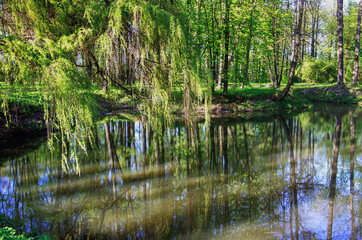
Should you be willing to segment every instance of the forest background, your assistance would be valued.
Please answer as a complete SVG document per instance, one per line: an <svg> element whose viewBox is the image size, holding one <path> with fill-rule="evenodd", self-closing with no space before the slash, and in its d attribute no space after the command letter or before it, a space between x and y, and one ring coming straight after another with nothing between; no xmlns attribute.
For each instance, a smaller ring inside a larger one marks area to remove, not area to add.
<svg viewBox="0 0 362 240"><path fill-rule="evenodd" d="M358 71L360 48L359 42L362 2L349 1L295 0L62 0L0 0L0 150L13 143L8 136L10 132L17 140L27 141L25 130L29 136L47 133L51 150L55 139L59 140L61 147L62 163L68 162L68 155L77 160L77 154L69 148L69 143L76 144L86 152L87 148L91 148L99 116L115 109L124 112L131 107L142 113L141 121L145 127L157 137L157 147L174 115L183 115L187 129L192 125L189 120L201 109L207 122L213 109L218 109L220 113L235 111L278 111L282 108L294 109L299 106L308 106L310 102L355 103L362 105L362 90ZM336 126L341 126L341 118L337 117ZM227 152L227 141L224 141L223 151ZM116 149L109 144L108 148L111 153ZM3 215L0 222L10 222ZM104 129L110 129L104 122Z"/></svg>
<svg viewBox="0 0 362 240"><path fill-rule="evenodd" d="M18 112L34 112L33 108L23 106L28 100L36 108L41 106L46 122L69 137L74 129L89 138L87 127L92 126L98 116L99 98L111 100L113 105L121 105L124 97L137 102L139 110L159 129L168 121L175 110L174 105L179 105L187 118L199 105L204 105L205 115L209 112L210 105L217 101L239 100L245 102L262 97L272 102L282 101L288 95L293 84L336 84L357 84L359 59L359 41L360 7L354 0L347 3L316 0L308 1L275 0L271 1L249 0L245 1L225 0L89 0L1 0L1 32L0 45L1 53L0 70L2 121L6 126L19 125ZM37 124L40 120L33 114L31 122ZM335 95L339 89L332 88L330 95Z"/></svg>

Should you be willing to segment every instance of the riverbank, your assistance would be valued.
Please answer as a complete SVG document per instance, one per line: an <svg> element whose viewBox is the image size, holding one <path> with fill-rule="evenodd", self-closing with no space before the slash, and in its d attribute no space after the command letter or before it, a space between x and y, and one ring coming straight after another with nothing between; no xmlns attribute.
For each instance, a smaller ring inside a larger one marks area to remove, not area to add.
<svg viewBox="0 0 362 240"><path fill-rule="evenodd" d="M244 90L237 90L224 94L217 92L216 93L213 99L213 103L211 107L211 111L212 115L222 114L228 112L233 112L239 114L251 112L276 112L286 110L293 110L303 108L311 108L317 104L321 103L344 104L362 104L362 87L360 86L323 84L324 85L306 84L299 84L293 86L287 97L281 102L274 102L270 100L272 96L279 93L283 89L263 88L252 88Z"/></svg>
<svg viewBox="0 0 362 240"><path fill-rule="evenodd" d="M205 110L207 110L212 118L228 115L242 115L248 119L255 117L260 116L260 113L271 114L275 114L282 111L296 111L299 109L312 108L317 104L322 103L345 104L362 104L362 87L360 86L325 84L318 85L314 84L297 84L292 87L290 92L283 102L274 102L270 100L271 96L282 91L283 86L279 89L270 88L262 85L256 85L240 89L230 89L228 93L224 94L219 89L215 91L211 104L207 106L203 104L195 111L195 116L202 119L205 115ZM2 104L2 113L0 116L0 148L10 148L24 144L31 138L45 135L46 131L43 108L40 98L40 94L33 90L19 93L13 92L7 100L7 105ZM119 91L111 90L110 93L104 94L99 92L95 93L99 108L100 119L110 115L120 118L131 119L137 119L141 115L138 108L139 104L135 100L121 94ZM181 115L182 110L181 106L175 103L173 110L175 114Z"/></svg>
<svg viewBox="0 0 362 240"><path fill-rule="evenodd" d="M0 149L10 148L25 144L30 138L33 139L39 136L44 136L46 132L44 117L44 107L41 101L40 94L36 89L22 89L15 86L10 86L2 84L0 87L1 93L7 93L0 96L0 105L1 109L0 114Z"/></svg>

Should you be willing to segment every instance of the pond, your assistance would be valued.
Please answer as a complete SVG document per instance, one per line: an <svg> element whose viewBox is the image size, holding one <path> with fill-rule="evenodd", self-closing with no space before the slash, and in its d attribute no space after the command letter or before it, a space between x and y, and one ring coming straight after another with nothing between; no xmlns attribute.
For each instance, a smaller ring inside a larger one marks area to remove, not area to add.
<svg viewBox="0 0 362 240"><path fill-rule="evenodd" d="M210 123L199 122L192 124L179 123L157 130L151 129L145 121L113 121L100 123L94 134L94 142L86 144L87 154L73 143L67 145L67 156L62 158L65 149L56 143L51 152L45 139L20 157L12 157L0 166L0 181L1 189L0 212L23 222L29 229L34 228L60 239L284 239L362 239L362 197L361 193L362 179L362 125L361 110L357 108L342 107L338 108L325 107L318 110L309 110L293 116L280 116L263 118L253 121L234 118L212 119Z"/></svg>

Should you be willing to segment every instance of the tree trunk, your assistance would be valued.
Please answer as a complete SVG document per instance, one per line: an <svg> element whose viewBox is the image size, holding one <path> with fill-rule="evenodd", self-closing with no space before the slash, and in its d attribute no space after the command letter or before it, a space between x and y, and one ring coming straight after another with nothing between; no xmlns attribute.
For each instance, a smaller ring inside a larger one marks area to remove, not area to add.
<svg viewBox="0 0 362 240"><path fill-rule="evenodd" d="M244 72L244 77L243 75L244 81L246 83L250 82L249 76L250 58L251 45L252 37L252 23L250 23L249 30L249 34L247 42L246 58L246 62Z"/></svg>
<svg viewBox="0 0 362 240"><path fill-rule="evenodd" d="M295 13L295 20L293 24L294 33L292 45L292 53L289 78L287 85L281 94L278 95L272 98L273 101L281 101L285 98L289 91L291 86L293 83L293 78L295 73L298 57L298 52L300 45L301 41L301 37L300 35L303 17L304 4L304 0L300 0L299 5L299 11L298 22L297 19L297 10L298 6L296 4Z"/></svg>
<svg viewBox="0 0 362 240"><path fill-rule="evenodd" d="M283 76L284 63L286 56L286 42L284 39L283 44L283 48L281 61L281 65L280 70L279 77L280 78L276 79L276 86L277 88L280 87L280 86ZM284 29L283 38L286 39L287 37L287 27L285 24ZM287 12L289 12L290 5L288 0L287 7Z"/></svg>
<svg viewBox="0 0 362 240"><path fill-rule="evenodd" d="M319 20L320 12L321 0L314 0L312 6L312 16L311 14L312 20L312 25L311 44L311 48L310 55L312 58L316 58L317 56L318 33L319 29Z"/></svg>
<svg viewBox="0 0 362 240"><path fill-rule="evenodd" d="M359 4L358 13L357 23L356 32L355 51L354 63L353 78L352 84L357 85L359 66L359 61L360 43L360 34L361 22L362 4L362 0L360 0Z"/></svg>
<svg viewBox="0 0 362 240"><path fill-rule="evenodd" d="M345 49L343 56L344 56L344 63L346 63L349 58L350 56L351 58L349 51L348 52L349 46L349 40L345 40L347 41L344 41ZM344 64L343 68L344 67L343 73L345 73L347 70L347 64ZM346 74L343 74L343 82L346 82Z"/></svg>
<svg viewBox="0 0 362 240"><path fill-rule="evenodd" d="M315 44L315 51L314 58L317 58L318 48L318 44L319 44L318 40L319 26L320 13L319 10L320 6L320 2L319 1L318 10L317 18L317 22L316 25L317 23L315 34L316 43Z"/></svg>
<svg viewBox="0 0 362 240"><path fill-rule="evenodd" d="M218 84L217 89L221 89L222 87L222 74L223 58L222 60L223 52L223 46L221 42L220 45L220 55L218 63L219 64L218 69Z"/></svg>
<svg viewBox="0 0 362 240"><path fill-rule="evenodd" d="M230 29L230 23L229 19L230 11L230 0L226 0L226 7L225 26L225 31L224 35L225 39L225 54L224 59L223 78L223 91L224 93L227 92L228 88L228 78L229 60L229 47Z"/></svg>
<svg viewBox="0 0 362 240"><path fill-rule="evenodd" d="M337 33L338 41L337 46L338 50L338 77L337 84L343 84L343 74L344 76L343 67L343 0L337 0L337 16L338 26Z"/></svg>
<svg viewBox="0 0 362 240"><path fill-rule="evenodd" d="M273 19L274 31L273 35L274 38L273 51L274 71L272 84L273 86L274 87L279 78L278 73L279 75L279 45L280 47L279 40L279 34L277 28L278 28L277 23L277 21L274 17ZM278 7L276 5L275 7L275 11L277 11Z"/></svg>
<svg viewBox="0 0 362 240"><path fill-rule="evenodd" d="M268 68L270 79L271 84L274 86L275 86L275 83L274 76L271 64L271 60L270 59L269 54L267 54Z"/></svg>
<svg viewBox="0 0 362 240"><path fill-rule="evenodd" d="M252 9L250 12L250 14L249 31L247 42L246 57L246 61L244 73L243 79L244 77L244 82L248 84L250 82L249 75L250 58L251 44L253 36L253 19L254 9L255 3L253 3Z"/></svg>
<svg viewBox="0 0 362 240"><path fill-rule="evenodd" d="M279 77L276 82L276 86L277 88L280 87L281 81L282 81L283 73L284 64L286 52L286 47L284 44L283 49L282 57L281 62L282 60L281 64Z"/></svg>
<svg viewBox="0 0 362 240"><path fill-rule="evenodd" d="M312 31L311 46L311 51L310 55L313 59L315 55L315 33L316 23L316 19L313 15L312 17Z"/></svg>
<svg viewBox="0 0 362 240"><path fill-rule="evenodd" d="M206 20L206 24L208 40L209 60L210 69L212 73L212 77L211 92L214 93L215 83L217 74L216 70L215 47L214 25L214 11L212 8L212 13L210 14L211 16L208 15L208 9L206 9L205 2L203 6ZM210 32L209 19L211 19L211 28L212 32Z"/></svg>

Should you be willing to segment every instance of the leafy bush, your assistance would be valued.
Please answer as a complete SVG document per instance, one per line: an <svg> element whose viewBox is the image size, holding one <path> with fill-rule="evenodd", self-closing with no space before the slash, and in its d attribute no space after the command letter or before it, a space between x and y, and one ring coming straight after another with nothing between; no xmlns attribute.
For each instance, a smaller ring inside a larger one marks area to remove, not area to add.
<svg viewBox="0 0 362 240"><path fill-rule="evenodd" d="M38 240L49 240L53 239L51 237L46 235L42 235L34 237L26 237L24 233L20 235L17 235L15 230L13 228L9 227L3 227L5 228L0 228L0 240Z"/></svg>
<svg viewBox="0 0 362 240"><path fill-rule="evenodd" d="M44 235L39 235L39 233L34 229L30 232L24 232L23 229L23 225L19 222L15 220L10 219L7 215L3 214L0 214L0 240L49 240L53 239L52 237L42 234Z"/></svg>
<svg viewBox="0 0 362 240"><path fill-rule="evenodd" d="M302 65L298 70L299 73L301 73L303 81L309 83L321 83L334 82L336 79L338 74L337 69L335 65L332 61L317 59L312 59L311 58L304 60L304 61Z"/></svg>
<svg viewBox="0 0 362 240"><path fill-rule="evenodd" d="M0 228L0 239L3 240L12 240L28 239L23 235L16 235L16 231L12 228L8 227L3 227L5 228Z"/></svg>

